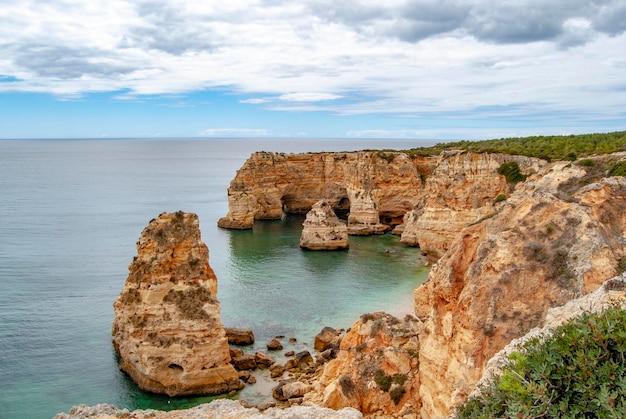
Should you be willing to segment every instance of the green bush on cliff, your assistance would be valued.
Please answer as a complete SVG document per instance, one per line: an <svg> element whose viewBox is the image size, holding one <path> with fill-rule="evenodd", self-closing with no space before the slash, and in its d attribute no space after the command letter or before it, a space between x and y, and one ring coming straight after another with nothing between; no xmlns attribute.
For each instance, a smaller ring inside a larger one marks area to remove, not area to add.
<svg viewBox="0 0 626 419"><path fill-rule="evenodd" d="M417 148L406 151L411 155L439 155L443 150L452 149L459 149L470 152L482 153L486 152L493 153L500 153L542 158L548 160L575 160L579 156L587 156L597 154L606 154L626 150L626 131L619 132L558 136L537 136L513 138L506 138L478 141L462 141L446 143L441 143L431 147Z"/></svg>
<svg viewBox="0 0 626 419"><path fill-rule="evenodd" d="M505 176L507 182L511 183L515 183L520 182L525 180L527 176L521 173L519 165L516 161L510 161L501 164L497 171L501 175Z"/></svg>
<svg viewBox="0 0 626 419"><path fill-rule="evenodd" d="M524 344L522 350L511 354L507 365L502 369L502 373L489 385L482 388L481 395L469 399L456 411L457 418L494 418L498 417L517 418L543 417L550 418L576 418L583 417L606 418L626 418L626 310L612 306L600 313L585 314L555 329L553 334L546 338L534 338Z"/></svg>
<svg viewBox="0 0 626 419"><path fill-rule="evenodd" d="M619 161L612 166L609 172L609 176L626 176L626 162L622 161Z"/></svg>

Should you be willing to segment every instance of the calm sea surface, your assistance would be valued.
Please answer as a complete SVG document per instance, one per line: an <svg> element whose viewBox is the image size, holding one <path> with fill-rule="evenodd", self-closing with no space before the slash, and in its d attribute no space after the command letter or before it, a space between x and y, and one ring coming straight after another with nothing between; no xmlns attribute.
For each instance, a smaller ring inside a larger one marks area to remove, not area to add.
<svg viewBox="0 0 626 419"><path fill-rule="evenodd" d="M136 252L135 243L148 221L163 211L191 211L199 214L203 240L209 246L210 262L217 276L224 325L253 328L259 350L276 334L299 339L294 349L310 348L315 334L325 326L348 328L364 312L383 310L400 316L410 311L413 288L425 280L428 271L417 263L419 250L402 246L396 236L352 237L350 249L344 252L303 252L298 246L302 217L290 217L282 221L258 222L252 231L230 231L217 228L216 221L227 212L227 187L238 169L253 151L342 151L383 148L409 148L428 144L402 141L329 140L80 140L0 141L0 418L50 418L76 404L110 403L130 409L144 408L169 409L191 407L210 398L171 398L144 393L119 370L111 344L112 305L124 285L128 266ZM254 386L249 386L240 397L254 400Z"/></svg>

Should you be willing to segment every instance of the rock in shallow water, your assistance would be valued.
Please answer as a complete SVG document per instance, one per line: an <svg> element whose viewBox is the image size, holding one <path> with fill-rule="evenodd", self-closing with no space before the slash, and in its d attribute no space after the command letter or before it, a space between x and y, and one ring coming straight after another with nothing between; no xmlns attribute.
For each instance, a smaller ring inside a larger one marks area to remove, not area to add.
<svg viewBox="0 0 626 419"><path fill-rule="evenodd" d="M152 220L142 233L137 245L137 255L129 267L129 274L123 290L114 305L115 317L112 331L114 348L119 357L120 367L144 390L171 396L220 394L239 389L241 385L237 373L231 364L228 345L221 319L219 302L216 298L217 290L217 279L208 262L208 248L201 240L198 216L192 213L164 213Z"/></svg>
<svg viewBox="0 0 626 419"><path fill-rule="evenodd" d="M303 224L303 229L300 240L300 247L309 250L335 250L346 249L349 247L348 234L348 229L345 223L338 219L331 206L324 200L322 200L313 205L312 209L309 211Z"/></svg>

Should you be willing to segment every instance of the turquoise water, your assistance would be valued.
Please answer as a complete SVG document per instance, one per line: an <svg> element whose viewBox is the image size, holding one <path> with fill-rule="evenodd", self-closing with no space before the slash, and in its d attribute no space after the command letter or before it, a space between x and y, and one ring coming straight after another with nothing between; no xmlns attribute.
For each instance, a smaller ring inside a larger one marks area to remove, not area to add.
<svg viewBox="0 0 626 419"><path fill-rule="evenodd" d="M297 348L305 348L322 326L349 327L362 313L383 309L399 316L410 311L412 290L426 278L427 270L418 264L419 250L402 246L396 236L352 237L350 250L338 252L306 252L297 247L302 217L291 216L279 221L258 222L252 231L232 231L216 228L216 221L227 212L226 190L236 171L253 151L341 151L382 148L407 148L425 145L412 142L293 140L49 140L45 141L0 141L0 362L0 418L48 418L77 404L113 403L119 407L171 409L192 406L209 398L171 398L143 393L118 369L109 334L113 317L112 304L125 283L128 266L136 252L135 243L149 220L164 211L193 211L199 214L203 239L210 249L210 263L217 275L224 325L253 328L257 338L255 349L262 349L271 336L280 335L298 338ZM240 397L253 397L254 386L249 386Z"/></svg>

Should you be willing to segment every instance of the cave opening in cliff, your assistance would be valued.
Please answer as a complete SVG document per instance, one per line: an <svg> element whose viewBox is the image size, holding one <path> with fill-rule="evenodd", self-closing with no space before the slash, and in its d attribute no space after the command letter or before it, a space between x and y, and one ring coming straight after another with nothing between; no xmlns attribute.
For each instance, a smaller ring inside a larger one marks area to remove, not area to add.
<svg viewBox="0 0 626 419"><path fill-rule="evenodd" d="M310 211L312 206L315 202L310 199L304 199L294 194L286 194L281 197L281 205L283 214L306 214ZM326 199L331 205L336 215L341 218L345 218L349 214L351 205L349 198L346 195L340 198Z"/></svg>
<svg viewBox="0 0 626 419"><path fill-rule="evenodd" d="M350 200L346 197L342 197L338 202L337 206L334 210L337 216L341 218L347 217L350 211Z"/></svg>

